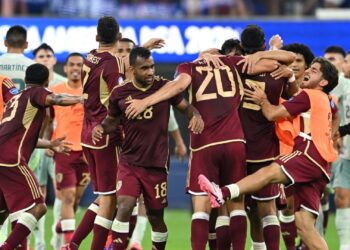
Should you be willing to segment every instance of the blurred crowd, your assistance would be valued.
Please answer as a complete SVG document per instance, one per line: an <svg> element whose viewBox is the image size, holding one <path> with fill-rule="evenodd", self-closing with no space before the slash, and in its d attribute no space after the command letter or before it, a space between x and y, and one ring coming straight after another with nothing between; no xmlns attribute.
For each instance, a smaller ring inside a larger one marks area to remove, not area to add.
<svg viewBox="0 0 350 250"><path fill-rule="evenodd" d="M1 16L38 16L36 15L67 17L96 18L102 15L113 15L122 18L166 18L197 17L204 16L227 17L243 17L255 15L284 16L310 16L314 15L317 8L350 8L350 0L0 0L1 4Z"/></svg>

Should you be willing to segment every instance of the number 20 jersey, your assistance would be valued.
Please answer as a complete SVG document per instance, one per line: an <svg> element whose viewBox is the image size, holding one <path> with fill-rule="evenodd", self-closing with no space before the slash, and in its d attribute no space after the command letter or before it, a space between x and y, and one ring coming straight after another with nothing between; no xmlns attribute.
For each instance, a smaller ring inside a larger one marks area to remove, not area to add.
<svg viewBox="0 0 350 250"><path fill-rule="evenodd" d="M198 109L204 121L205 125L203 132L198 135L191 133L191 151L197 151L215 145L233 142L245 142L241 124L238 113L238 109L243 95L243 87L241 79L242 64L236 65L243 57L229 56L231 57L222 57L221 59L225 65L219 68L215 68L202 61L180 64L177 69L177 74L185 73L191 76L192 80L191 84L188 89L190 103Z"/></svg>

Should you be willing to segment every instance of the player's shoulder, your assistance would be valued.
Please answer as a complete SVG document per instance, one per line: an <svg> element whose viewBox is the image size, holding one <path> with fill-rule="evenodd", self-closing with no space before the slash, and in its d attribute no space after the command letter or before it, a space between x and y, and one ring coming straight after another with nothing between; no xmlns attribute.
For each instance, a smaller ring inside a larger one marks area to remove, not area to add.
<svg viewBox="0 0 350 250"><path fill-rule="evenodd" d="M126 79L128 80L126 80L119 84L115 86L112 90L114 92L120 92L131 87L132 85L133 87L132 80Z"/></svg>

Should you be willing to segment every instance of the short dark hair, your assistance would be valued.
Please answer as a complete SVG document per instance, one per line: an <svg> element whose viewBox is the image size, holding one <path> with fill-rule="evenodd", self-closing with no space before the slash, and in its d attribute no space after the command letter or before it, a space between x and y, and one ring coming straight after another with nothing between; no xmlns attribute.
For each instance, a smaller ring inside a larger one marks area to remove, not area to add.
<svg viewBox="0 0 350 250"><path fill-rule="evenodd" d="M248 54L252 54L258 51L261 51L265 50L265 35L263 31L259 26L255 25L248 25L243 31L241 35L241 43L244 51Z"/></svg>
<svg viewBox="0 0 350 250"><path fill-rule="evenodd" d="M22 48L25 44L27 41L27 32L25 28L19 25L15 25L15 26L10 27L6 34L6 38L5 39L9 47L18 48Z"/></svg>
<svg viewBox="0 0 350 250"><path fill-rule="evenodd" d="M55 54L53 49L52 48L52 47L45 43L41 44L40 46L33 50L33 54L35 57L37 53L41 50L47 50L52 52L52 54Z"/></svg>
<svg viewBox="0 0 350 250"><path fill-rule="evenodd" d="M341 54L344 58L346 55L345 51L342 47L338 46L330 46L326 48L325 53L336 53Z"/></svg>
<svg viewBox="0 0 350 250"><path fill-rule="evenodd" d="M118 41L121 42L123 42L132 43L134 47L136 47L136 43L132 40L128 38L122 38Z"/></svg>
<svg viewBox="0 0 350 250"><path fill-rule="evenodd" d="M100 42L106 44L112 44L116 42L118 38L119 30L119 25L115 18L111 16L103 16L98 20L97 33L100 38Z"/></svg>
<svg viewBox="0 0 350 250"><path fill-rule="evenodd" d="M311 64L318 63L320 64L320 69L322 73L324 79L328 81L328 83L327 85L323 87L323 91L327 94L328 94L337 86L338 82L338 72L335 66L330 62L326 59L322 57L316 57L312 62Z"/></svg>
<svg viewBox="0 0 350 250"><path fill-rule="evenodd" d="M296 54L300 54L303 56L306 63L307 67L310 67L312 61L315 57L313 53L310 49L309 47L304 44L298 43L290 43L292 44L288 44L282 47L281 49L284 50L296 53Z"/></svg>
<svg viewBox="0 0 350 250"><path fill-rule="evenodd" d="M236 51L235 55L243 55L244 53L244 52L240 44L240 41L237 39L227 39L222 45L221 49L219 51L221 54L226 55L230 53L231 51L235 49Z"/></svg>
<svg viewBox="0 0 350 250"><path fill-rule="evenodd" d="M151 52L150 50L143 47L136 47L131 50L129 56L129 61L131 66L135 66L137 57L142 57L140 58L149 59L147 58L151 57Z"/></svg>
<svg viewBox="0 0 350 250"><path fill-rule="evenodd" d="M71 53L67 56L65 60L65 63L66 65L70 57L77 56L79 56L83 58L84 60L84 56L80 53L76 52L73 52Z"/></svg>
<svg viewBox="0 0 350 250"><path fill-rule="evenodd" d="M49 71L45 65L37 63L31 65L26 69L25 74L25 80L26 84L29 84L44 85L47 80L48 82L49 75Z"/></svg>

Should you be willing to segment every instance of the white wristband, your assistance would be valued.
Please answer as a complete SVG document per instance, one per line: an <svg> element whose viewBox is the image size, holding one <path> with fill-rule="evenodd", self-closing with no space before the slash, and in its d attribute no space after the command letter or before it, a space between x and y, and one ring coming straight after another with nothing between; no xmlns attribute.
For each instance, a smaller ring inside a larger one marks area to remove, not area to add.
<svg viewBox="0 0 350 250"><path fill-rule="evenodd" d="M296 78L294 74L293 72L293 74L288 80L289 83L291 83L295 82Z"/></svg>

